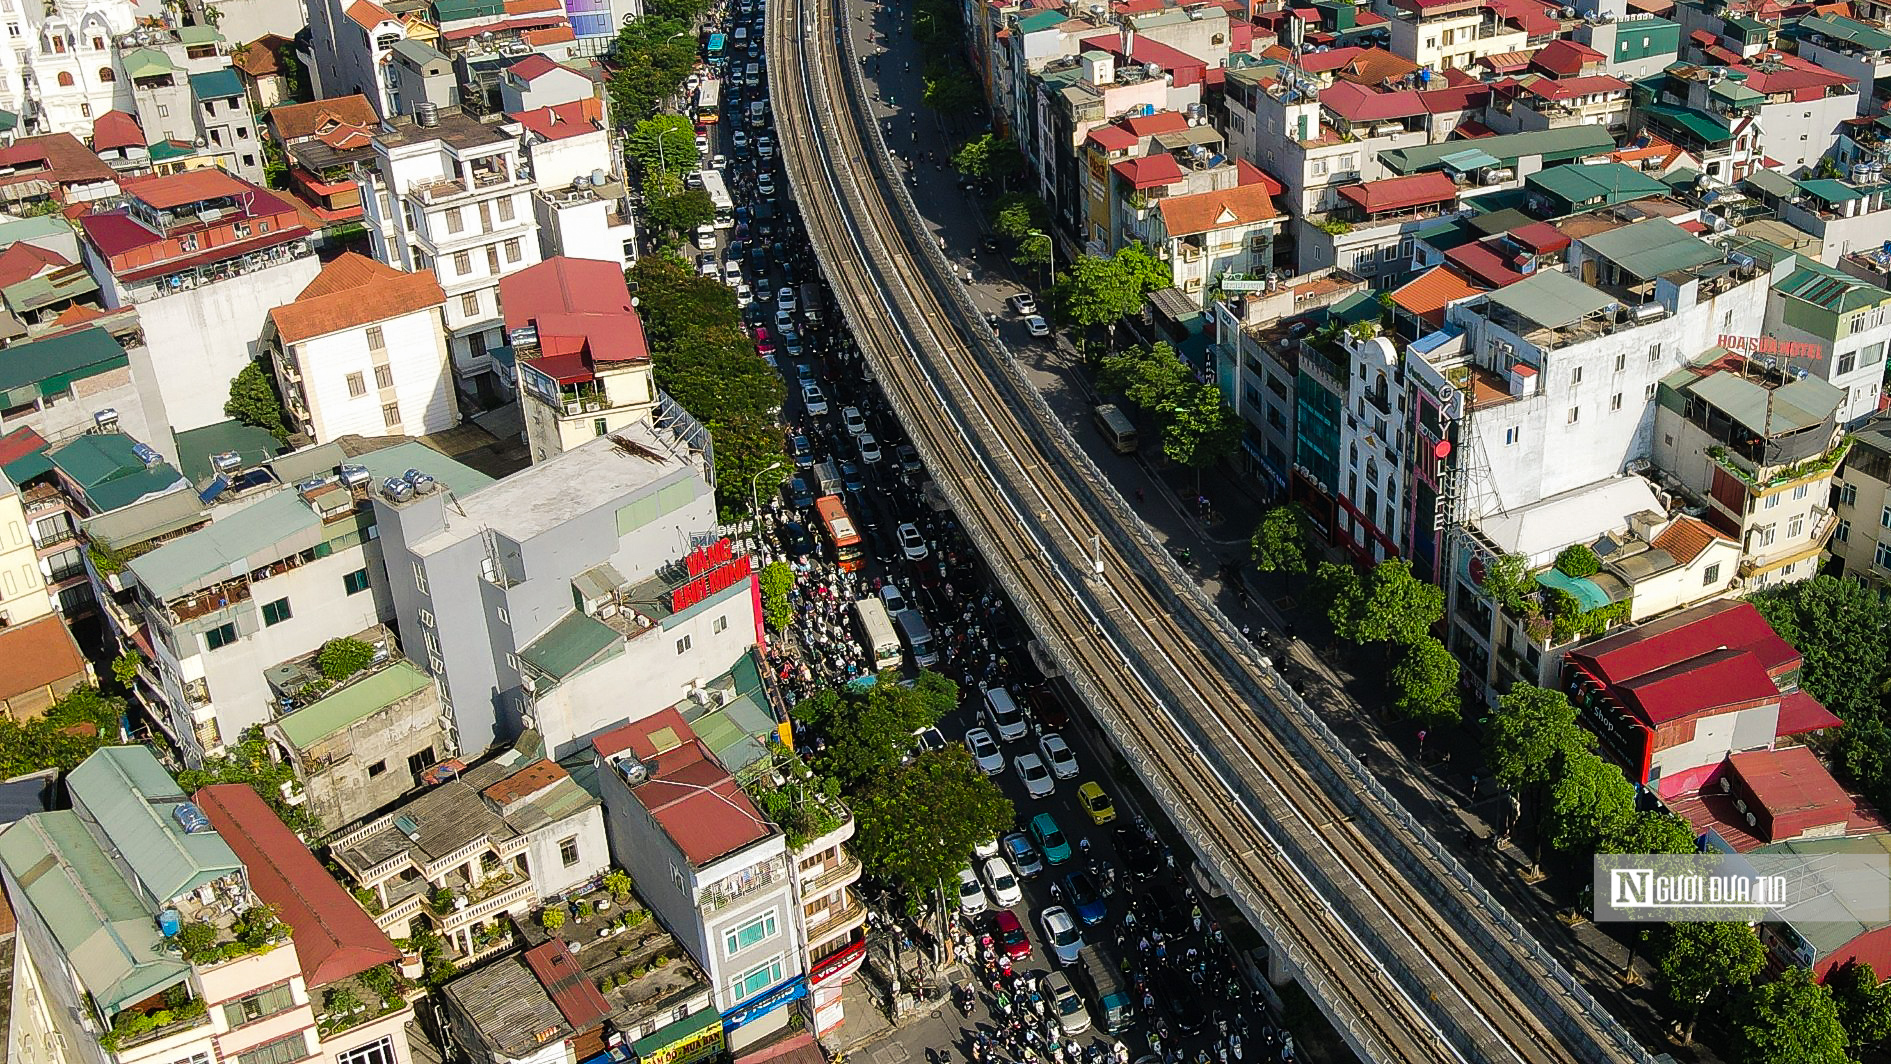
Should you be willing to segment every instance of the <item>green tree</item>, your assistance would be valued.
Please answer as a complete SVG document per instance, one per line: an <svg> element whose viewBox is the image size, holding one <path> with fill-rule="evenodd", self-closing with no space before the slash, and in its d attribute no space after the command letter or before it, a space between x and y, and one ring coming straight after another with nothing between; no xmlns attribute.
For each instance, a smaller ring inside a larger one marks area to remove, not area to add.
<svg viewBox="0 0 1891 1064"><path fill-rule="evenodd" d="M294 767L273 757L258 725L245 731L237 743L226 746L224 754L205 758L200 768L182 770L175 776L180 787L187 794L212 784L239 783L249 785L290 829L309 838L320 828L306 803L291 804L284 792L285 785L297 784Z"/></svg>
<svg viewBox="0 0 1891 1064"><path fill-rule="evenodd" d="M1021 240L1030 235L1047 229L1050 223L1048 207L1040 197L1029 193L1018 192L1003 194L994 201L992 211L993 230L999 235L1014 240Z"/></svg>
<svg viewBox="0 0 1891 1064"><path fill-rule="evenodd" d="M786 561L774 561L763 567L758 577L763 603L764 620L768 628L777 632L785 631L794 619L793 605L789 597L794 585L795 577L791 566Z"/></svg>
<svg viewBox="0 0 1891 1064"><path fill-rule="evenodd" d="M19 722L0 716L0 779L50 768L68 772L102 746L117 742L121 734L120 720L127 704L123 698L106 696L97 688L89 685L75 688L56 701L40 718Z"/></svg>
<svg viewBox="0 0 1891 1064"><path fill-rule="evenodd" d="M120 689L129 690L135 681L139 665L143 662L142 656L133 650L117 655L111 663L111 672Z"/></svg>
<svg viewBox="0 0 1891 1064"><path fill-rule="evenodd" d="M748 512L751 504L749 489L752 481L761 497L773 496L790 473L791 465L782 429L772 416L741 412L733 412L701 419L715 440L714 461L717 477L716 492L720 514L726 523L732 523Z"/></svg>
<svg viewBox="0 0 1891 1064"><path fill-rule="evenodd" d="M1428 635L1415 642L1402 646L1398 659L1387 674L1392 709L1403 716L1430 727L1459 720L1460 704L1458 693L1459 663L1441 641Z"/></svg>
<svg viewBox="0 0 1891 1064"><path fill-rule="evenodd" d="M1264 513L1250 541L1251 559L1257 570L1266 573L1280 573L1290 577L1307 573L1310 567L1310 555L1305 510L1295 503L1271 506Z"/></svg>
<svg viewBox="0 0 1891 1064"><path fill-rule="evenodd" d="M1677 855L1694 854L1697 850L1695 829L1684 819L1665 810L1642 810L1616 825L1611 833L1601 840L1598 852L1616 854L1642 854Z"/></svg>
<svg viewBox="0 0 1891 1064"><path fill-rule="evenodd" d="M1337 639L1348 639L1347 632L1354 623L1354 618L1362 608L1364 589L1358 573L1353 565L1323 560L1318 563L1310 590L1314 602L1319 605L1327 618Z"/></svg>
<svg viewBox="0 0 1891 1064"><path fill-rule="evenodd" d="M998 183L1001 189L1024 170L1025 160L1016 142L1010 138L987 132L966 142L952 158L953 166L960 173L975 180Z"/></svg>
<svg viewBox="0 0 1891 1064"><path fill-rule="evenodd" d="M871 875L898 885L908 900L909 911L917 911L921 899L954 876L974 846L1007 830L1016 822L1013 804L978 767L963 746L955 744L941 750L924 752L907 765L895 765L852 799L858 832L849 845Z"/></svg>
<svg viewBox="0 0 1891 1064"><path fill-rule="evenodd" d="M646 197L645 213L652 225L666 233L680 237L691 233L700 226L712 223L715 216L714 204L706 191L692 189L654 198Z"/></svg>
<svg viewBox="0 0 1891 1064"><path fill-rule="evenodd" d="M1857 581L1821 575L1810 580L1764 588L1748 598L1779 634L1804 655L1801 685L1848 724L1841 735L1860 719L1881 719L1880 701L1891 660L1886 632L1891 632L1891 601Z"/></svg>
<svg viewBox="0 0 1891 1064"><path fill-rule="evenodd" d="M264 429L280 440L287 440L289 432L284 416L283 401L273 374L262 358L247 362L231 382L229 395L224 407L225 414L245 424Z"/></svg>
<svg viewBox="0 0 1891 1064"><path fill-rule="evenodd" d="M1502 697L1490 723L1486 754L1497 785L1512 790L1551 783L1554 774L1570 756L1591 750L1596 738L1577 723L1577 711L1561 691L1520 684Z"/></svg>
<svg viewBox="0 0 1891 1064"><path fill-rule="evenodd" d="M625 149L640 165L644 174L664 173L680 176L698 168L701 161L696 148L694 127L690 119L680 115L658 114L637 122L625 139Z"/></svg>
<svg viewBox="0 0 1891 1064"><path fill-rule="evenodd" d="M683 20L655 15L646 15L634 19L621 30L614 46L614 64L608 87L614 119L620 126L635 122L656 113L664 101L675 94L695 64L697 45L693 29Z"/></svg>
<svg viewBox="0 0 1891 1064"><path fill-rule="evenodd" d="M1488 560L1480 585L1501 607L1519 613L1526 609L1526 597L1535 590L1536 585L1529 571L1527 558L1519 554L1504 554Z"/></svg>
<svg viewBox="0 0 1891 1064"><path fill-rule="evenodd" d="M952 115L962 114L973 110L982 104L982 92L962 63L944 59L936 59L927 64L924 74L922 100L926 106L943 114Z"/></svg>
<svg viewBox="0 0 1891 1064"><path fill-rule="evenodd" d="M357 639L344 637L329 640L320 647L317 656L317 664L324 678L331 681L343 680L367 668L373 663L375 650L371 644Z"/></svg>
<svg viewBox="0 0 1891 1064"><path fill-rule="evenodd" d="M1099 361L1096 381L1098 390L1107 394L1118 394L1142 410L1154 412L1175 401L1191 381L1190 371L1167 343L1160 342L1150 347L1137 346L1104 355Z"/></svg>
<svg viewBox="0 0 1891 1064"><path fill-rule="evenodd" d="M1752 927L1740 921L1679 923L1668 925L1658 944L1655 960L1668 1000L1685 1016L1682 1041L1691 1044L1694 1025L1701 1011L1714 996L1747 986L1765 961L1765 952Z"/></svg>
<svg viewBox="0 0 1891 1064"><path fill-rule="evenodd" d="M826 748L813 759L816 770L837 780L850 795L892 771L913 746L913 732L932 725L957 706L958 685L941 674L925 670L911 688L897 683L876 683L864 689L851 687L823 691L798 703L791 713L797 725L824 739Z"/></svg>
<svg viewBox="0 0 1891 1064"><path fill-rule="evenodd" d="M696 332L715 326L723 326L741 332L741 317L733 292L717 281L697 276L684 262L667 256L652 255L642 257L626 274L639 301L639 309L652 350L671 349Z"/></svg>
<svg viewBox="0 0 1891 1064"><path fill-rule="evenodd" d="M688 25L695 25L706 15L713 6L712 0L648 0L642 5L645 15L672 20Z"/></svg>
<svg viewBox="0 0 1891 1064"><path fill-rule="evenodd" d="M1846 1049L1847 1037L1833 993L1814 979L1809 969L1793 966L1747 995L1734 1028L1734 1040L1738 1064L1849 1064L1851 1058Z"/></svg>
<svg viewBox="0 0 1891 1064"><path fill-rule="evenodd" d="M1871 964L1854 959L1829 971L1823 983L1830 992L1849 1045L1855 1053L1875 1046L1891 1035L1891 981L1880 981Z"/></svg>
<svg viewBox="0 0 1891 1064"><path fill-rule="evenodd" d="M1600 561L1592 549L1583 544L1572 544L1561 551L1555 559L1554 567L1566 575L1576 578L1585 578L1599 573L1601 566Z"/></svg>
<svg viewBox="0 0 1891 1064"><path fill-rule="evenodd" d="M1563 763L1550 789L1548 812L1549 845L1562 852L1595 852L1604 841L1615 836L1629 823L1634 814L1635 791L1620 769L1588 751L1565 752Z"/></svg>
<svg viewBox="0 0 1891 1064"><path fill-rule="evenodd" d="M1140 296L1173 286L1174 282L1170 267L1150 253L1143 244L1127 244L1117 250L1112 259L1123 271Z"/></svg>
<svg viewBox="0 0 1891 1064"><path fill-rule="evenodd" d="M1178 395L1158 411L1158 419L1161 424L1163 453L1168 459L1195 471L1198 494L1202 472L1232 454L1239 443L1242 431L1242 420L1227 404L1217 386L1192 381L1187 382Z"/></svg>
<svg viewBox="0 0 1891 1064"><path fill-rule="evenodd" d="M1358 596L1350 600L1345 613L1333 617L1336 633L1354 643L1386 642L1409 645L1423 638L1444 614L1443 590L1413 576L1410 562L1400 559L1387 559L1375 565L1363 582Z"/></svg>
<svg viewBox="0 0 1891 1064"><path fill-rule="evenodd" d="M1115 325L1123 318L1141 309L1143 297L1140 279L1133 277L1116 259L1085 255L1078 258L1052 285L1050 302L1053 312L1062 322L1080 328L1077 339L1080 348L1086 347L1088 331L1098 326L1108 326L1113 347Z"/></svg>

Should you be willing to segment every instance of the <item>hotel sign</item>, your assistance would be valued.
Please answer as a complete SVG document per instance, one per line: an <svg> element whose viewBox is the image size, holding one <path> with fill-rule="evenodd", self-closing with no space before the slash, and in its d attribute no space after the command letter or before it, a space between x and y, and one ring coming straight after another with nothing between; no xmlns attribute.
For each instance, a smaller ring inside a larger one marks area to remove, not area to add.
<svg viewBox="0 0 1891 1064"><path fill-rule="evenodd" d="M1738 336L1723 334L1719 336L1719 345L1730 351L1746 354L1784 358L1800 358L1817 361L1823 358L1823 349L1819 344L1778 340L1770 336Z"/></svg>

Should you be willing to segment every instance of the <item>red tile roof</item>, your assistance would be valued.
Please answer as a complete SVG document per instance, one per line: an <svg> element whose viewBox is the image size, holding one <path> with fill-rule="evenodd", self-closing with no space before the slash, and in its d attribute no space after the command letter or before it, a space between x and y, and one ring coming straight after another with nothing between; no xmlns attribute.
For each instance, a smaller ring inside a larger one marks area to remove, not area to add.
<svg viewBox="0 0 1891 1064"><path fill-rule="evenodd" d="M358 0L346 8L345 15L366 30L371 31L381 24L387 22L398 22L397 18L384 8L370 0Z"/></svg>
<svg viewBox="0 0 1891 1064"><path fill-rule="evenodd" d="M650 778L632 791L694 867L700 868L771 835L774 830L673 706L595 737L593 747L603 759L628 750L649 767Z"/></svg>
<svg viewBox="0 0 1891 1064"><path fill-rule="evenodd" d="M347 252L326 264L293 302L273 308L269 314L284 342L290 344L440 306L446 298L432 271L403 272L354 252Z"/></svg>
<svg viewBox="0 0 1891 1064"><path fill-rule="evenodd" d="M1509 260L1488 242L1480 241L1448 250L1445 254L1447 261L1457 266L1493 288L1501 288L1524 279L1524 275L1513 267Z"/></svg>
<svg viewBox="0 0 1891 1064"><path fill-rule="evenodd" d="M1419 93L1420 102L1426 112L1433 115L1469 111L1481 112L1489 102L1491 90L1488 86L1472 82L1464 85L1423 91Z"/></svg>
<svg viewBox="0 0 1891 1064"><path fill-rule="evenodd" d="M1815 697L1802 690L1788 693L1782 702L1776 733L1779 737L1794 736L1842 726L1843 721L1817 701Z"/></svg>
<svg viewBox="0 0 1891 1064"><path fill-rule="evenodd" d="M533 47L542 47L548 45L576 41L575 31L567 24L534 29L526 29L520 34L527 45Z"/></svg>
<svg viewBox="0 0 1891 1064"><path fill-rule="evenodd" d="M1089 132L1086 139L1094 143L1107 152L1129 151L1136 147L1139 138L1115 124L1096 127Z"/></svg>
<svg viewBox="0 0 1891 1064"><path fill-rule="evenodd" d="M1497 74L1516 73L1528 67L1535 52L1529 51L1501 53L1482 56L1476 60L1476 64Z"/></svg>
<svg viewBox="0 0 1891 1064"><path fill-rule="evenodd" d="M1538 79L1526 87L1527 91L1550 100L1566 100L1577 96L1622 91L1628 88L1627 82L1609 75L1586 75L1559 79Z"/></svg>
<svg viewBox="0 0 1891 1064"><path fill-rule="evenodd" d="M1417 64L1384 48L1372 47L1357 49L1349 61L1334 70L1336 78L1370 86L1377 86L1384 83L1399 83L1403 78L1417 70Z"/></svg>
<svg viewBox="0 0 1891 1064"><path fill-rule="evenodd" d="M1572 240L1547 222L1536 222L1510 231L1507 236L1533 253L1538 255L1549 254L1569 248Z"/></svg>
<svg viewBox="0 0 1891 1064"><path fill-rule="evenodd" d="M281 73L281 66L278 53L285 47L292 47L293 43L290 39L274 33L268 33L249 43L232 56L232 65L252 79L258 79Z"/></svg>
<svg viewBox="0 0 1891 1064"><path fill-rule="evenodd" d="M570 777L567 771L556 762L542 759L527 766L516 773L486 788L481 793L488 799L502 808L529 797Z"/></svg>
<svg viewBox="0 0 1891 1064"><path fill-rule="evenodd" d="M1801 99L1800 92L1811 93L1804 99L1816 99L1820 91L1831 86L1855 84L1852 77L1820 67L1806 60L1775 50L1768 50L1752 57L1732 69L1748 72L1747 86L1757 92L1768 95L1779 93L1795 93L1795 99Z"/></svg>
<svg viewBox="0 0 1891 1064"><path fill-rule="evenodd" d="M95 152L135 147L144 147L147 143L135 116L123 111L113 110L98 116L94 121L91 143Z"/></svg>
<svg viewBox="0 0 1891 1064"><path fill-rule="evenodd" d="M1608 636L1571 652L1573 657L1586 660L1594 674L1607 681L1617 682L1720 648L1739 648L1753 652L1767 672L1777 675L1798 667L1802 656L1777 634L1751 604L1737 600L1717 600Z"/></svg>
<svg viewBox="0 0 1891 1064"><path fill-rule="evenodd" d="M1690 564L1717 540L1726 539L1705 522L1692 516L1682 515L1650 543L1654 548L1665 551L1678 562L1684 565Z"/></svg>
<svg viewBox="0 0 1891 1064"><path fill-rule="evenodd" d="M1252 163L1244 159L1238 159L1236 163L1239 185L1257 184L1267 189L1269 196L1277 196L1284 193L1284 184Z"/></svg>
<svg viewBox="0 0 1891 1064"><path fill-rule="evenodd" d="M1359 47L1349 46L1327 51L1303 54L1300 59L1300 67L1308 73L1315 74L1333 72L1345 66L1365 50Z"/></svg>
<svg viewBox="0 0 1891 1064"><path fill-rule="evenodd" d="M1319 95L1320 103L1339 117L1355 123L1410 117L1425 113L1426 109L1417 92L1410 90L1379 92L1351 82L1339 82L1321 91Z"/></svg>
<svg viewBox="0 0 1891 1064"><path fill-rule="evenodd" d="M337 126L356 126L372 128L378 124L378 118L369 101L361 94L324 99L308 103L286 104L272 108L268 113L269 121L276 130L278 138L287 143L315 136Z"/></svg>
<svg viewBox="0 0 1891 1064"><path fill-rule="evenodd" d="M550 940L525 952L522 959L566 1021L576 1032L583 1033L591 1030L612 1013L612 1008L585 973L562 939L553 936Z"/></svg>
<svg viewBox="0 0 1891 1064"><path fill-rule="evenodd" d="M1152 63L1171 73L1191 70L1206 71L1206 61L1145 35L1138 35L1132 42L1130 61L1138 63ZM1106 51L1122 59L1120 35L1114 33L1089 37L1079 41L1079 52L1086 48Z"/></svg>
<svg viewBox="0 0 1891 1064"><path fill-rule="evenodd" d="M1133 187L1138 190L1165 186L1182 180L1183 176L1179 163L1168 152L1158 152L1151 155L1123 160L1113 164L1112 169Z"/></svg>
<svg viewBox="0 0 1891 1064"><path fill-rule="evenodd" d="M57 253L23 241L14 243L0 253L0 288L4 288L36 276L49 269L56 269L74 265Z"/></svg>
<svg viewBox="0 0 1891 1064"><path fill-rule="evenodd" d="M1559 39L1546 45L1533 56L1531 65L1547 73L1558 76L1571 76L1580 74L1584 66L1603 63L1607 59L1601 52L1573 40Z"/></svg>
<svg viewBox="0 0 1891 1064"><path fill-rule="evenodd" d="M503 0L503 9L509 15L518 15L548 12L560 12L564 10L560 0Z"/></svg>
<svg viewBox="0 0 1891 1064"><path fill-rule="evenodd" d="M1457 187L1450 177L1441 172L1429 172L1402 177L1391 178L1344 186L1337 193L1369 213L1454 201L1457 197Z"/></svg>
<svg viewBox="0 0 1891 1064"><path fill-rule="evenodd" d="M622 270L614 263L558 256L507 276L500 281L500 301L508 330L536 324L540 349L546 355L586 354L595 362L645 361L651 356L640 316L634 308Z"/></svg>
<svg viewBox="0 0 1891 1064"><path fill-rule="evenodd" d="M55 615L0 629L0 700L10 699L35 690L86 675L86 661L61 617Z"/></svg>
<svg viewBox="0 0 1891 1064"><path fill-rule="evenodd" d="M20 139L0 150L0 168L16 171L0 177L0 186L9 186L36 180L48 181L54 184L79 184L115 180L117 174L93 152L69 133L60 132Z"/></svg>
<svg viewBox="0 0 1891 1064"><path fill-rule="evenodd" d="M29 427L22 427L0 437L0 466L4 466L13 462L22 457L47 447L48 443L37 431Z"/></svg>
<svg viewBox="0 0 1891 1064"><path fill-rule="evenodd" d="M242 196L259 189L215 167L168 174L123 179L121 186L125 194L160 210L173 208L212 199Z"/></svg>
<svg viewBox="0 0 1891 1064"><path fill-rule="evenodd" d="M1655 727L1685 718L1779 700L1779 689L1755 656L1742 650L1718 649L1683 659L1612 685L1613 694L1644 723Z"/></svg>
<svg viewBox="0 0 1891 1064"><path fill-rule="evenodd" d="M1139 139L1164 134L1180 132L1188 128L1187 116L1177 111L1160 111L1145 115L1130 116L1121 120L1120 125L1127 131Z"/></svg>
<svg viewBox="0 0 1891 1064"><path fill-rule="evenodd" d="M1158 204L1166 232L1173 237L1249 225L1277 217L1271 194L1265 186L1257 183L1228 189L1164 198Z"/></svg>
<svg viewBox="0 0 1891 1064"><path fill-rule="evenodd" d="M399 959L400 952L361 907L247 784L217 784L200 789L193 798L248 870L251 888L290 928L302 974L310 988L317 988Z"/></svg>
<svg viewBox="0 0 1891 1064"><path fill-rule="evenodd" d="M602 130L602 103L594 97L507 115L532 133L548 141L557 141Z"/></svg>
<svg viewBox="0 0 1891 1064"><path fill-rule="evenodd" d="M523 58L506 68L506 72L528 82L543 76L557 69L567 69L546 56L534 54Z"/></svg>
<svg viewBox="0 0 1891 1064"><path fill-rule="evenodd" d="M1792 746L1786 748L1730 754L1726 760L1728 772L1736 778L1736 785L1757 800L1763 836L1769 842L1797 838L1809 829L1849 821L1855 803L1808 747Z"/></svg>
<svg viewBox="0 0 1891 1064"><path fill-rule="evenodd" d="M1479 294L1486 290L1461 273L1447 266L1437 266L1392 292L1391 299L1398 306L1411 312L1433 328L1442 326L1446 309L1450 303Z"/></svg>

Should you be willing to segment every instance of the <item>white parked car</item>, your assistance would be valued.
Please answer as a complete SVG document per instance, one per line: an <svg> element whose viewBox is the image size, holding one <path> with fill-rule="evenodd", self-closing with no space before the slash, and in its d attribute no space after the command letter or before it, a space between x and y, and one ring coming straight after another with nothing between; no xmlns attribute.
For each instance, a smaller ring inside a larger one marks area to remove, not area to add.
<svg viewBox="0 0 1891 1064"><path fill-rule="evenodd" d="M959 884L959 902L962 912L968 916L977 916L987 911L987 902L983 885L970 867L965 867L958 872Z"/></svg>
<svg viewBox="0 0 1891 1064"><path fill-rule="evenodd" d="M776 312L775 319L776 326L783 334L784 342L788 342L791 338L798 339L793 329L794 323L792 312L787 309L781 309Z"/></svg>
<svg viewBox="0 0 1891 1064"><path fill-rule="evenodd" d="M964 743L979 768L988 776L997 776L1003 773L1005 766L1005 761L1002 751L990 732L983 728L971 728L964 734Z"/></svg>
<svg viewBox="0 0 1891 1064"><path fill-rule="evenodd" d="M992 838L975 846L974 851L975 856L981 859L996 856L1000 851L1000 841L996 838Z"/></svg>
<svg viewBox="0 0 1891 1064"><path fill-rule="evenodd" d="M697 249L705 251L715 251L717 240L713 225L703 225L696 229L694 235L694 244Z"/></svg>
<svg viewBox="0 0 1891 1064"><path fill-rule="evenodd" d="M1047 732L1039 738L1038 744L1039 752L1044 762L1048 764L1057 779L1067 780L1076 778L1079 773L1079 767L1073 752L1062 736L1054 732Z"/></svg>
<svg viewBox="0 0 1891 1064"><path fill-rule="evenodd" d="M879 593L889 616L896 616L909 606L897 585L889 582L881 587Z"/></svg>
<svg viewBox="0 0 1891 1064"><path fill-rule="evenodd" d="M758 194L764 197L772 197L775 192L775 187L773 174L769 172L762 172L757 179L757 188Z"/></svg>
<svg viewBox="0 0 1891 1064"><path fill-rule="evenodd" d="M909 560L918 561L929 557L930 549L922 535L914 524L909 522L900 524L897 529L897 534L903 554Z"/></svg>
<svg viewBox="0 0 1891 1064"><path fill-rule="evenodd" d="M720 270L718 264L713 258L705 257L699 262L698 273L702 277L714 280L720 280Z"/></svg>
<svg viewBox="0 0 1891 1064"><path fill-rule="evenodd" d="M779 289L777 293L777 304L779 311L792 313L798 307L794 288L785 286Z"/></svg>
<svg viewBox="0 0 1891 1064"><path fill-rule="evenodd" d="M828 400L819 385L813 381L805 381L802 385L802 398L806 409L809 414L815 416L825 415L829 409Z"/></svg>
<svg viewBox="0 0 1891 1064"><path fill-rule="evenodd" d="M749 138L744 130L737 128L732 131L731 139L733 147L739 152L743 150L747 147Z"/></svg>
<svg viewBox="0 0 1891 1064"><path fill-rule="evenodd" d="M707 136L703 134L697 134L695 138L695 144L698 155L707 154L709 149L709 140Z"/></svg>
<svg viewBox="0 0 1891 1064"><path fill-rule="evenodd" d="M869 465L877 464L882 458L882 452L875 436L870 433L863 433L856 437L858 449L862 462Z"/></svg>
<svg viewBox="0 0 1891 1064"><path fill-rule="evenodd" d="M728 161L725 155L718 153L711 160L711 168L720 171L726 168Z"/></svg>
<svg viewBox="0 0 1891 1064"><path fill-rule="evenodd" d="M1001 740L1008 742L1023 738L1029 730L1027 719L1012 697L1009 691L1002 687L993 687L984 690L984 716Z"/></svg>
<svg viewBox="0 0 1891 1064"><path fill-rule="evenodd" d="M1027 752L1017 756L1014 760L1014 766L1019 777L1024 783L1031 798L1047 798L1054 792L1055 782L1052 774L1038 754L1034 752Z"/></svg>
<svg viewBox="0 0 1891 1064"><path fill-rule="evenodd" d="M981 869L981 874L992 901L998 908L1009 908L1018 904L1022 899L1022 890L1019 881L1009 865L1001 855L985 859Z"/></svg>
<svg viewBox="0 0 1891 1064"><path fill-rule="evenodd" d="M1051 333L1051 329L1046 319L1038 315L1031 315L1026 317L1024 323L1030 335L1034 337L1048 337Z"/></svg>
<svg viewBox="0 0 1891 1064"><path fill-rule="evenodd" d="M861 412L856 406L843 407L841 414L844 428L850 435L859 436L867 433L867 425Z"/></svg>

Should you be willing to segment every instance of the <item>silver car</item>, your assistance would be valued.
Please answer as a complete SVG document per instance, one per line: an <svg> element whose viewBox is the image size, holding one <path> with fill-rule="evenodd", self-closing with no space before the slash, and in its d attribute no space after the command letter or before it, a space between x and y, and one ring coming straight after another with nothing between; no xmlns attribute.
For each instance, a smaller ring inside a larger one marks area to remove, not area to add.
<svg viewBox="0 0 1891 1064"><path fill-rule="evenodd" d="M1091 1028L1091 1020L1080 996L1072 985L1067 975L1060 971L1052 971L1043 977L1040 985L1049 1001L1051 1010L1065 1034L1073 1036L1083 1034Z"/></svg>
<svg viewBox="0 0 1891 1064"><path fill-rule="evenodd" d="M1002 751L989 732L982 728L971 728L964 735L965 744L981 771L988 776L998 776L1005 771L1005 759Z"/></svg>
<svg viewBox="0 0 1891 1064"><path fill-rule="evenodd" d="M1075 921L1063 906L1050 906L1039 914L1046 944L1059 964L1068 965L1076 962L1084 944Z"/></svg>

